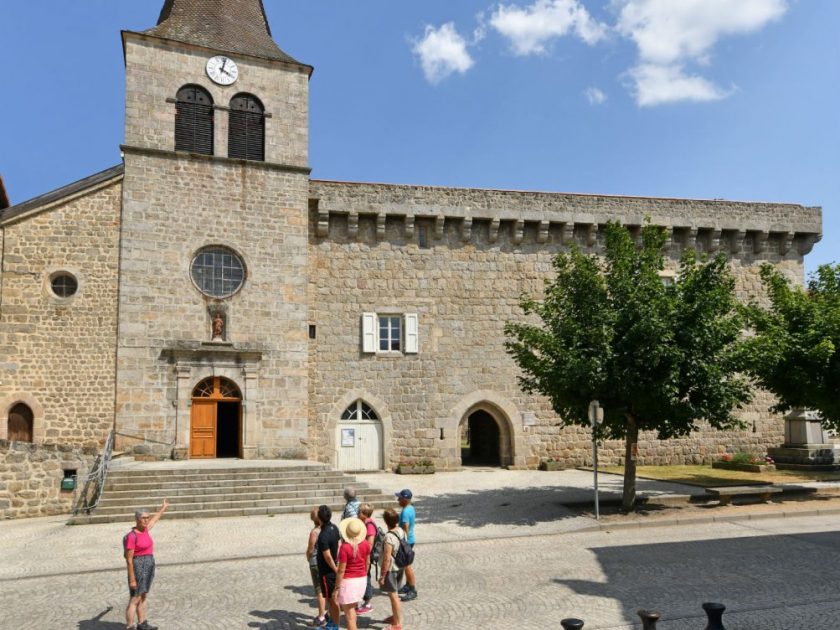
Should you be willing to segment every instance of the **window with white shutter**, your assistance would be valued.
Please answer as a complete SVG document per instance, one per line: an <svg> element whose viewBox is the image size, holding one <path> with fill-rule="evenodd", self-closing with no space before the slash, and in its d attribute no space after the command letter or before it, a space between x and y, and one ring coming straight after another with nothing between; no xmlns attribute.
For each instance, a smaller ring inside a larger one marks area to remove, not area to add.
<svg viewBox="0 0 840 630"><path fill-rule="evenodd" d="M377 317L375 313L363 313L362 318L362 349L364 353L375 353L377 348L376 339L376 335Z"/></svg>
<svg viewBox="0 0 840 630"><path fill-rule="evenodd" d="M419 334L418 315L414 313L407 313L405 316L405 352L408 354L414 354L418 353L419 341Z"/></svg>

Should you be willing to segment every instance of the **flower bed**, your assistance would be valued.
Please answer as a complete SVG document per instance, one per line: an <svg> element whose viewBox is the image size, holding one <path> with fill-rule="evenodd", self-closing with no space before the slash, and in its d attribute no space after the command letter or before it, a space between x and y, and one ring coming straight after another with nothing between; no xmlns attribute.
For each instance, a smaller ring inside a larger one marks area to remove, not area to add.
<svg viewBox="0 0 840 630"><path fill-rule="evenodd" d="M719 461L712 463L712 468L720 469L735 470L745 472L771 472L776 470L775 464L759 463L744 463L732 461Z"/></svg>

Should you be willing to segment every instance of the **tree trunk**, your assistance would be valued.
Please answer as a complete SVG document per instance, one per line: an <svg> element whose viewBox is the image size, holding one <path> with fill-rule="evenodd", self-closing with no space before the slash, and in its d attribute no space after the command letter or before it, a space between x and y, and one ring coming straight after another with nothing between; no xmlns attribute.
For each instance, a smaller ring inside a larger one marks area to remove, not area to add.
<svg viewBox="0 0 840 630"><path fill-rule="evenodd" d="M636 462L635 458L636 454L639 430L635 418L628 414L627 417L627 424L625 454L624 479L622 504L622 508L625 512L629 512L634 509L636 496Z"/></svg>

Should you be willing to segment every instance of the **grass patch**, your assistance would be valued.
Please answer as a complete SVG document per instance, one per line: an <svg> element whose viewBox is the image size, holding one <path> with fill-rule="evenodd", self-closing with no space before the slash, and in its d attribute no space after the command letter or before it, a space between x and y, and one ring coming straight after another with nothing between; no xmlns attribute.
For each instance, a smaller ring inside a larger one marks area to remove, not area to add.
<svg viewBox="0 0 840 630"><path fill-rule="evenodd" d="M745 485L790 484L818 481L840 481L840 472L811 472L778 470L773 472L757 473L713 468L709 465L678 465L674 466L637 466L637 478L674 482L694 486L709 487L738 486ZM599 471L612 474L623 475L624 470L623 466L599 466Z"/></svg>

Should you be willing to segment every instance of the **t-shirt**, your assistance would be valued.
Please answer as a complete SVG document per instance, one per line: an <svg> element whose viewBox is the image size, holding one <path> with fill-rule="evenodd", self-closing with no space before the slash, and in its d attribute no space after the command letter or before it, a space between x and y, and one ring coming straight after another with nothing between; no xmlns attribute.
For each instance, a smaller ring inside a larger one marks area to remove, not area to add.
<svg viewBox="0 0 840 630"><path fill-rule="evenodd" d="M403 530L395 528L394 530L390 530L386 534L385 542L391 546L391 562L389 566L389 572L398 572L404 570L404 567L398 567L395 560L397 551L399 548L399 541L405 539L405 534Z"/></svg>
<svg viewBox="0 0 840 630"><path fill-rule="evenodd" d="M338 562L338 548L340 540L340 533L337 526L331 523L322 526L316 545L317 551L317 562L319 573L322 576L336 573L327 563L322 552L329 549L336 566Z"/></svg>
<svg viewBox="0 0 840 630"><path fill-rule="evenodd" d="M414 532L416 515L414 506L410 505L406 505L400 513L399 524L401 528L404 523L408 523L408 532L407 541L410 545L415 543L415 537Z"/></svg>
<svg viewBox="0 0 840 630"><path fill-rule="evenodd" d="M347 502L343 510L342 519L351 518L355 518L359 516L359 510L361 506L361 501L354 499Z"/></svg>
<svg viewBox="0 0 840 630"><path fill-rule="evenodd" d="M343 542L338 553L338 563L342 562L346 563L344 578L351 578L366 577L367 573L367 566L366 562L370 552L370 545L365 539L358 545L355 557L353 554L353 549L350 544Z"/></svg>
<svg viewBox="0 0 840 630"><path fill-rule="evenodd" d="M312 567L317 567L318 548L317 547L317 535L321 534L320 533L321 529L322 528L318 527L313 529L316 534L316 542L313 546L312 551L309 558L309 565Z"/></svg>
<svg viewBox="0 0 840 630"><path fill-rule="evenodd" d="M370 518L365 520L366 530L366 538L375 537L377 530L376 524L372 518Z"/></svg>
<svg viewBox="0 0 840 630"><path fill-rule="evenodd" d="M127 550L134 550L134 557L153 555L153 541L148 530L140 531L134 528L128 535L125 546Z"/></svg>

